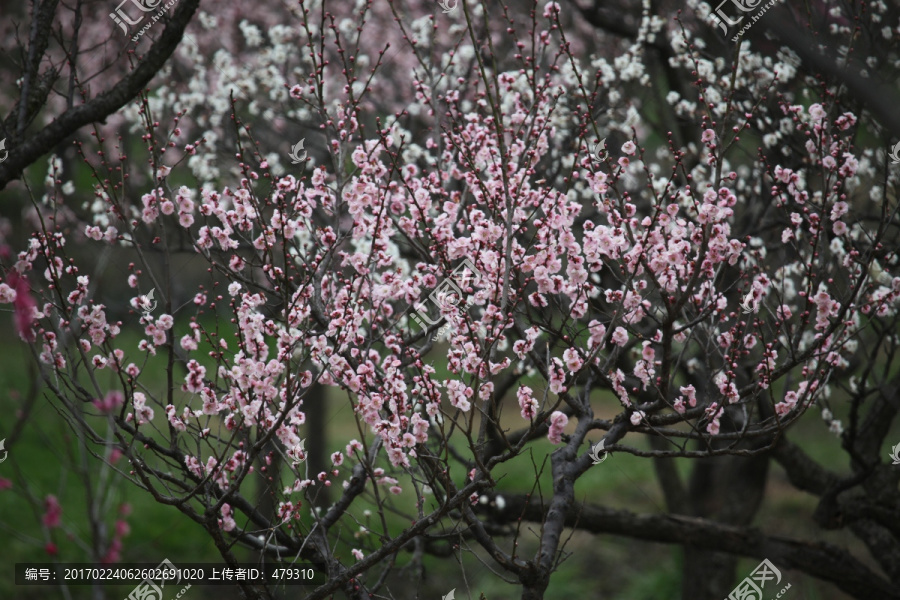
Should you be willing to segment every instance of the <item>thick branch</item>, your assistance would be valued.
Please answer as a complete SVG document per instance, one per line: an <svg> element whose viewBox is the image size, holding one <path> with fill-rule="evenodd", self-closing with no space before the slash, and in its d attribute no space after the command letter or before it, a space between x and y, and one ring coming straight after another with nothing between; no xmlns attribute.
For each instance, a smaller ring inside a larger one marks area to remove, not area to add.
<svg viewBox="0 0 900 600"><path fill-rule="evenodd" d="M799 447L783 437L772 450L772 456L785 470L792 485L798 489L820 496L840 481L838 475L826 470L817 463Z"/></svg>
<svg viewBox="0 0 900 600"><path fill-rule="evenodd" d="M120 109L143 89L162 68L180 42L185 29L199 5L200 0L184 0L179 3L174 15L159 38L154 43L136 69L117 83L114 87L79 106L67 110L48 125L33 135L26 135L27 141L19 143L9 151L8 159L0 165L0 191L10 182L20 177L24 169L52 150L58 143L89 123L100 121Z"/></svg>
<svg viewBox="0 0 900 600"><path fill-rule="evenodd" d="M870 598L900 599L900 591L841 548L824 542L812 542L777 536L769 536L754 528L727 525L705 519L676 515L645 515L593 505L570 506L565 515L565 526L594 533L608 533L650 541L691 546L762 559L767 558L777 566L801 570L822 580L832 582L847 593L862 600ZM503 511L494 512L499 523L515 522L518 518L535 522L546 522L545 512L538 503L530 503L525 495L511 496L503 493L506 504Z"/></svg>

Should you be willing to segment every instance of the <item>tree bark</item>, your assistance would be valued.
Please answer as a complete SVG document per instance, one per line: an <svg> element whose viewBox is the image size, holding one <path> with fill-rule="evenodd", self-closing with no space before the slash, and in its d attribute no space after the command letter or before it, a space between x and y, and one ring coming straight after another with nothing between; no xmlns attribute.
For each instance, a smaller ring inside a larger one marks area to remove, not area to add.
<svg viewBox="0 0 900 600"><path fill-rule="evenodd" d="M709 518L729 525L749 526L762 503L768 469L769 456L764 454L751 457L715 457L699 460L694 468L690 489L690 505L694 516ZM686 600L720 600L728 595L734 585L737 560L735 556L685 544L682 589L682 597Z"/></svg>
<svg viewBox="0 0 900 600"><path fill-rule="evenodd" d="M307 435L305 447L307 452L310 477L315 478L320 472L327 471L332 468L330 459L327 455L326 411L325 392L324 386L315 383L304 398L302 407L306 417ZM318 483L311 495L314 506L324 508L331 504L330 488Z"/></svg>

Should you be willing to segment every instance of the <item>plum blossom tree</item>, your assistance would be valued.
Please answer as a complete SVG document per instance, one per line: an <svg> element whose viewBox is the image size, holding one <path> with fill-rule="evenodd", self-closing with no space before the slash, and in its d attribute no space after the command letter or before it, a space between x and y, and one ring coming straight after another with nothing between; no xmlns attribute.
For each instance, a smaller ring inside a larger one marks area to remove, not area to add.
<svg viewBox="0 0 900 600"><path fill-rule="evenodd" d="M891 132L858 85L845 86L839 74L755 33L731 49L702 20L709 6L677 16L644 1L638 14L614 26L597 7L549 2L519 10L463 1L454 16L426 3L301 1L260 16L262 27L227 10L241 35L212 54L219 17L200 12L201 44L182 44L155 92L144 91L119 115L138 137L104 134L101 124L75 145L94 179L89 202L69 202L63 162L52 156L43 187L31 186L34 230L17 256L4 261L0 300L14 308L19 336L30 345L59 409L88 441L128 457L120 475L202 526L229 564L239 543L272 559L309 561L328 576L307 598L394 596L389 577L403 554L421 584L426 554L446 558L476 553L528 599L548 597L571 530L619 535L684 546L684 598L722 598L735 582L735 556L755 557L823 579L856 598L900 598L900 511L895 498L900 471L885 461L884 442L898 410L898 170L880 144ZM668 514L640 514L587 501L575 486L593 466L591 445L602 437L607 451L652 459ZM820 498L813 518L822 529L848 528L869 550L865 560L847 548L753 529L772 460L782 466L793 486ZM318 472L308 469L306 403L318 385L345 407L353 429ZM833 8L830 21L805 15L804 25L848 45L850 19L877 35L897 39L897 11L877 2L866 9ZM818 463L790 435L812 409L850 460L848 474ZM128 257L118 285L129 289L130 311L95 291L110 275L93 269L78 247ZM897 73L895 41L865 59L869 69ZM497 491L510 464L535 465L535 478ZM284 164L288 147L306 133L310 159L295 168ZM0 175L6 182L48 147L37 145ZM272 512L260 510L250 474L261 476ZM112 439L95 430L90 414L110 414ZM180 6L152 48L190 14ZM184 281L179 265L202 260L202 273ZM563 7L589 15L600 41ZM270 591L240 583L246 598L270 598ZM685 483L673 459L692 460L691 480ZM539 485L544 453L552 487ZM136 326L141 340L127 345L125 331ZM155 60L151 49L127 79ZM472 265L474 277L457 278L463 263ZM317 507L317 496L331 487L331 501ZM268 22L283 11L288 25Z"/></svg>

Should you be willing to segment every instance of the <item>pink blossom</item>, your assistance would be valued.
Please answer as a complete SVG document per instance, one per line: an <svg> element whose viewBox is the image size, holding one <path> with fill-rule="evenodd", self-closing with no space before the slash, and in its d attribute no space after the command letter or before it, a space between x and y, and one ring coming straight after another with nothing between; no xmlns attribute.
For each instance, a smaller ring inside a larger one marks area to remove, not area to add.
<svg viewBox="0 0 900 600"><path fill-rule="evenodd" d="M826 113L821 104L815 103L810 106L808 112L813 122L819 122L826 117Z"/></svg>
<svg viewBox="0 0 900 600"><path fill-rule="evenodd" d="M0 283L0 303L14 303L16 296L16 291L5 283Z"/></svg>
<svg viewBox="0 0 900 600"><path fill-rule="evenodd" d="M360 442L353 438L346 447L346 452L347 456L352 456L356 454L356 452L363 452L363 446Z"/></svg>
<svg viewBox="0 0 900 600"><path fill-rule="evenodd" d="M590 336L590 346L592 349L598 347L604 339L606 334L606 327L600 322L596 320L592 320L589 324Z"/></svg>
<svg viewBox="0 0 900 600"><path fill-rule="evenodd" d="M550 375L549 382L549 387L550 391L556 394L564 393L568 387L564 385L566 376L562 361L558 358L554 357L549 366Z"/></svg>
<svg viewBox="0 0 900 600"><path fill-rule="evenodd" d="M708 433L712 435L717 435L720 431L720 424L719 419L724 411L724 407L719 407L717 403L714 402L704 409L706 416L709 420L706 428Z"/></svg>
<svg viewBox="0 0 900 600"><path fill-rule="evenodd" d="M469 400L474 394L473 390L458 380L452 380L447 383L447 391L450 404L466 413L471 407Z"/></svg>
<svg viewBox="0 0 900 600"><path fill-rule="evenodd" d="M847 203L843 201L835 202L830 215L830 219L834 221L839 219L848 212L849 207Z"/></svg>
<svg viewBox="0 0 900 600"><path fill-rule="evenodd" d="M115 390L110 390L103 399L96 399L92 401L93 405L101 411L101 413L108 414L112 413L124 404L124 396L121 391Z"/></svg>
<svg viewBox="0 0 900 600"><path fill-rule="evenodd" d="M180 339L179 343L182 348L187 351L193 351L197 350L198 346L197 341L190 335L185 335Z"/></svg>
<svg viewBox="0 0 900 600"><path fill-rule="evenodd" d="M548 433L548 440L554 444L559 444L562 442L561 438L564 429L568 423L568 416L559 411L554 411L550 417L550 425Z"/></svg>
<svg viewBox="0 0 900 600"><path fill-rule="evenodd" d="M643 389L648 389L650 385L651 379L655 374L655 369L649 366L649 363L642 359L635 362L634 374L642 383Z"/></svg>
<svg viewBox="0 0 900 600"><path fill-rule="evenodd" d="M577 350L573 348L567 348L563 354L563 358L570 373L574 374L581 369L583 362Z"/></svg>
<svg viewBox="0 0 900 600"><path fill-rule="evenodd" d="M21 339L29 343L36 341L32 326L37 310L36 303L31 293L31 288L27 278L19 273L16 269L11 269L7 275L8 288L15 291L14 295L8 291L4 293L8 299L11 295L14 307L15 321L17 331Z"/></svg>
<svg viewBox="0 0 900 600"><path fill-rule="evenodd" d="M277 513L282 522L283 523L291 519L294 515L296 510L294 504L291 502L280 502L278 506Z"/></svg>
<svg viewBox="0 0 900 600"><path fill-rule="evenodd" d="M530 420L536 416L538 408L537 400L533 396L533 392L531 388L527 386L520 386L517 392L517 396L519 404L521 410L520 413L523 419Z"/></svg>
<svg viewBox="0 0 900 600"><path fill-rule="evenodd" d="M141 215L142 220L146 223L149 224L153 223L159 216L159 212L157 208L146 207L142 210Z"/></svg>
<svg viewBox="0 0 900 600"><path fill-rule="evenodd" d="M49 528L59 527L62 510L61 506L54 495L48 495L44 501L44 508L45 512L42 518L43 525Z"/></svg>
<svg viewBox="0 0 900 600"><path fill-rule="evenodd" d="M409 467L409 457L400 446L388 448L388 457L394 467Z"/></svg>
<svg viewBox="0 0 900 600"><path fill-rule="evenodd" d="M680 387L680 392L688 399L690 407L695 407L697 403L696 395L696 391L693 385L689 385Z"/></svg>
<svg viewBox="0 0 900 600"><path fill-rule="evenodd" d="M188 372L185 378L184 390L194 393L198 393L203 389L206 372L206 368L197 361L192 359L187 363Z"/></svg>
<svg viewBox="0 0 900 600"><path fill-rule="evenodd" d="M186 427L185 423L179 418L175 414L176 410L174 406L170 404L166 406L166 410L167 418L169 422L175 430L180 431L185 431Z"/></svg>
<svg viewBox="0 0 900 600"><path fill-rule="evenodd" d="M104 565L113 564L121 560L121 555L120 553L123 545L120 538L116 537L111 541L106 553L100 558L99 562Z"/></svg>
<svg viewBox="0 0 900 600"><path fill-rule="evenodd" d="M840 130L844 131L855 125L856 121L857 121L856 116L849 112L845 112L839 117L835 120L835 124L839 127Z"/></svg>
<svg viewBox="0 0 900 600"><path fill-rule="evenodd" d="M628 340L628 334L626 330L622 327L616 327L611 338L614 343L619 346L623 346L627 344Z"/></svg>
<svg viewBox="0 0 900 600"><path fill-rule="evenodd" d="M146 406L146 396L141 392L135 392L133 396L132 402L136 417L137 417L137 424L140 425L152 420L154 416L154 412L152 408Z"/></svg>
<svg viewBox="0 0 900 600"><path fill-rule="evenodd" d="M236 525L236 521L234 520L231 506L227 503L223 503L220 512L222 517L217 521L220 528L227 532L235 529Z"/></svg>
<svg viewBox="0 0 900 600"><path fill-rule="evenodd" d="M557 2L552 1L545 3L543 14L542 12L544 18L556 18L560 11L560 6Z"/></svg>
<svg viewBox="0 0 900 600"><path fill-rule="evenodd" d="M856 174L859 167L859 162L857 158L851 154L846 152L841 156L844 158L844 162L839 170L840 175L845 178L852 177Z"/></svg>
<svg viewBox="0 0 900 600"><path fill-rule="evenodd" d="M776 412L779 416L783 416L790 412L796 406L799 399L797 392L793 391L788 391L785 395L784 401L776 404Z"/></svg>

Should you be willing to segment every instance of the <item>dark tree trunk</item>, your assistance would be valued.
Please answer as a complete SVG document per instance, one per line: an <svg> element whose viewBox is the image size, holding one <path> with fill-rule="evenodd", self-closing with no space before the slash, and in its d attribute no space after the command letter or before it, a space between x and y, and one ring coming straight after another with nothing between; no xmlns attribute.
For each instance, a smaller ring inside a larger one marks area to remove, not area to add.
<svg viewBox="0 0 900 600"><path fill-rule="evenodd" d="M307 451L307 462L309 469L309 476L314 479L319 473L330 470L332 466L330 457L327 452L326 415L327 410L324 386L315 383L306 396L302 407L306 417L307 434L305 447ZM330 488L318 483L311 494L314 506L325 507L331 504Z"/></svg>
<svg viewBox="0 0 900 600"><path fill-rule="evenodd" d="M725 456L698 460L693 470L689 490L689 507L692 515L716 520L730 525L745 526L751 523L762 502L768 470L769 455L764 454L751 457ZM727 597L734 586L737 558L732 555L685 546L683 571L682 596L685 600L720 600Z"/></svg>

